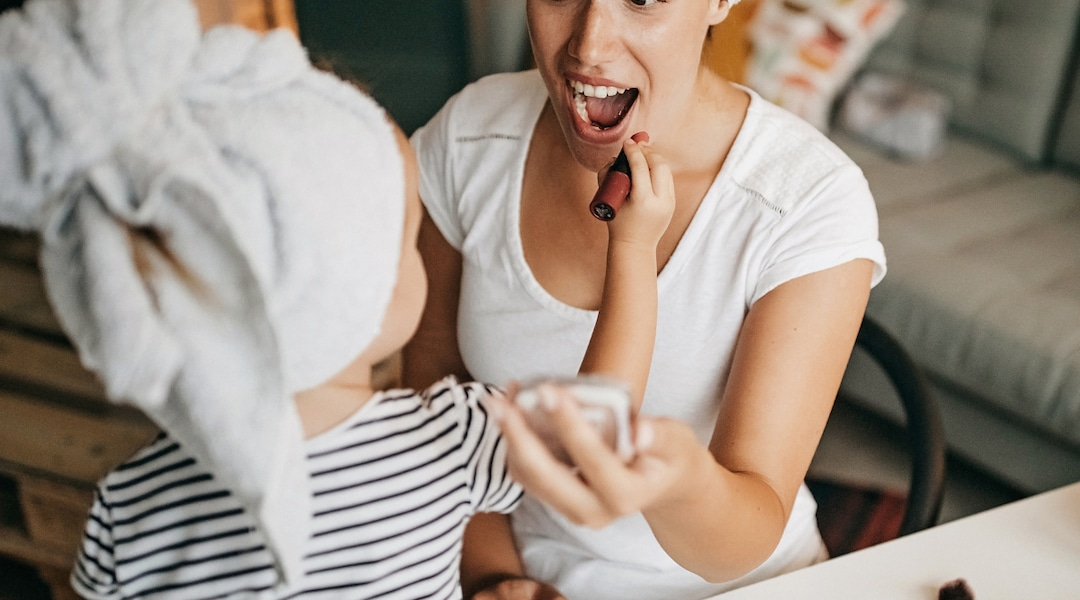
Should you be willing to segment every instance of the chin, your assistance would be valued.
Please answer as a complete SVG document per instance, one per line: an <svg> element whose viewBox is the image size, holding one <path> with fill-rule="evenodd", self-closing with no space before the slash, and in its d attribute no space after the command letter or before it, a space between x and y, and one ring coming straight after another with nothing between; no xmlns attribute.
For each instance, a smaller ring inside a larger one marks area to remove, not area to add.
<svg viewBox="0 0 1080 600"><path fill-rule="evenodd" d="M584 168L593 172L597 172L609 165L622 149L623 137L614 137L610 140L599 143L586 138L575 128L576 124L560 122L562 133L568 149L575 161Z"/></svg>

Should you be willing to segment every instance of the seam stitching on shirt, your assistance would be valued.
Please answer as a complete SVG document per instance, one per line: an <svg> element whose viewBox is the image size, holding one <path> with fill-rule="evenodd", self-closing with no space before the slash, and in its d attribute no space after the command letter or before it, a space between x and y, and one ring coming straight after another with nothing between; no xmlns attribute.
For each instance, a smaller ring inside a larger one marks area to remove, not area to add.
<svg viewBox="0 0 1080 600"><path fill-rule="evenodd" d="M770 201L762 194L756 190L739 184L739 187L749 194L753 199L778 215L782 217L786 215L786 210Z"/></svg>
<svg viewBox="0 0 1080 600"><path fill-rule="evenodd" d="M490 133L492 134L487 134L472 136L460 136L454 139L459 143L481 141L491 139L497 139L519 141L522 137L518 135L496 133Z"/></svg>

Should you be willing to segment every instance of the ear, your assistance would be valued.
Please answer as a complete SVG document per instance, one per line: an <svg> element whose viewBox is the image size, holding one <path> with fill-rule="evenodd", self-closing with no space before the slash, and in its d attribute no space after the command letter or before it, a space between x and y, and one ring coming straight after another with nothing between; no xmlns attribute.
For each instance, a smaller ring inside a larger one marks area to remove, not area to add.
<svg viewBox="0 0 1080 600"><path fill-rule="evenodd" d="M710 26L717 25L726 19L729 15L732 3L731 0L708 0L709 6L707 16L707 21Z"/></svg>

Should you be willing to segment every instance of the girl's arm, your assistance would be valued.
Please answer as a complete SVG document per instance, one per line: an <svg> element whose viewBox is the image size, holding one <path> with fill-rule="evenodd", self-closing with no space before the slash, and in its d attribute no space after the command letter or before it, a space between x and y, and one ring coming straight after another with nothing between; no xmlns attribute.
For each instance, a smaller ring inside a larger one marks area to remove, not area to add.
<svg viewBox="0 0 1080 600"><path fill-rule="evenodd" d="M548 407L578 470L574 471L552 459L511 404L502 404L502 426L516 478L533 494L577 523L598 528L621 516L642 512L664 550L680 565L710 581L727 581L745 574L766 560L777 546L829 414L854 342L869 294L872 269L870 261L860 259L784 283L760 299L749 311L737 344L714 435L708 449L700 444L688 426L673 419L638 417L636 428L637 458L625 466L582 421L577 406L560 389Z"/></svg>
<svg viewBox="0 0 1080 600"><path fill-rule="evenodd" d="M633 184L629 200L619 212L616 218L608 223L609 231L606 274L599 313L595 327L580 368L580 373L605 375L629 383L634 412L641 406L651 364L656 331L658 302L657 293L657 244L668 226L675 206L674 185L670 171L662 158L651 152L646 144L628 140L623 147L630 165Z"/></svg>

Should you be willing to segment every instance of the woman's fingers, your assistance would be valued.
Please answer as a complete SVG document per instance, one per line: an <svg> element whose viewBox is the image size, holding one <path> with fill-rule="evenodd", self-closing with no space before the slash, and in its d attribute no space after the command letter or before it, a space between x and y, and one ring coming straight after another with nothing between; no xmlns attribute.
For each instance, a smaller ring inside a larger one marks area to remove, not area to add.
<svg viewBox="0 0 1080 600"><path fill-rule="evenodd" d="M590 489L610 513L617 517L635 513L655 504L659 500L677 497L693 486L693 479L705 472L706 464L696 472L688 466L687 456L702 456L694 450L698 445L697 438L689 427L677 420L639 416L635 428L636 455L629 464L623 464L609 449L593 447L594 436L576 428L574 434L578 439L571 451Z"/></svg>
<svg viewBox="0 0 1080 600"><path fill-rule="evenodd" d="M539 476L543 471L564 467L552 454L528 424L523 413L515 404L516 388L510 387L506 396L491 396L491 402L503 436L507 443L509 451L509 459L513 468L517 464L518 478L530 477L535 471Z"/></svg>
<svg viewBox="0 0 1080 600"><path fill-rule="evenodd" d="M563 443L589 488L611 516L623 516L641 509L633 490L636 484L632 473L625 464L603 440L593 426L586 421L578 404L569 392L561 388L556 391L556 403L551 408L551 417L556 426Z"/></svg>
<svg viewBox="0 0 1080 600"><path fill-rule="evenodd" d="M531 428L521 409L513 403L514 389L507 398L492 399L508 448L510 474L535 497L565 515L571 522L591 527L600 527L619 517L638 512L663 497L675 497L686 486L689 470L684 456L696 454L686 446L698 444L694 433L684 424L671 419L638 416L634 435L637 454L631 463L625 464L604 441L594 427L586 420L578 403L567 389L555 386L540 386L540 407L576 467L572 469L555 458L543 441Z"/></svg>
<svg viewBox="0 0 1080 600"><path fill-rule="evenodd" d="M548 504L577 524L598 527L610 523L611 517L596 496L571 468L556 459L537 435L530 428L521 410L513 403L511 398L495 400L500 426L508 448L508 462L511 476L538 499ZM559 401L549 399L554 389L550 386L541 386L538 391L549 405Z"/></svg>

